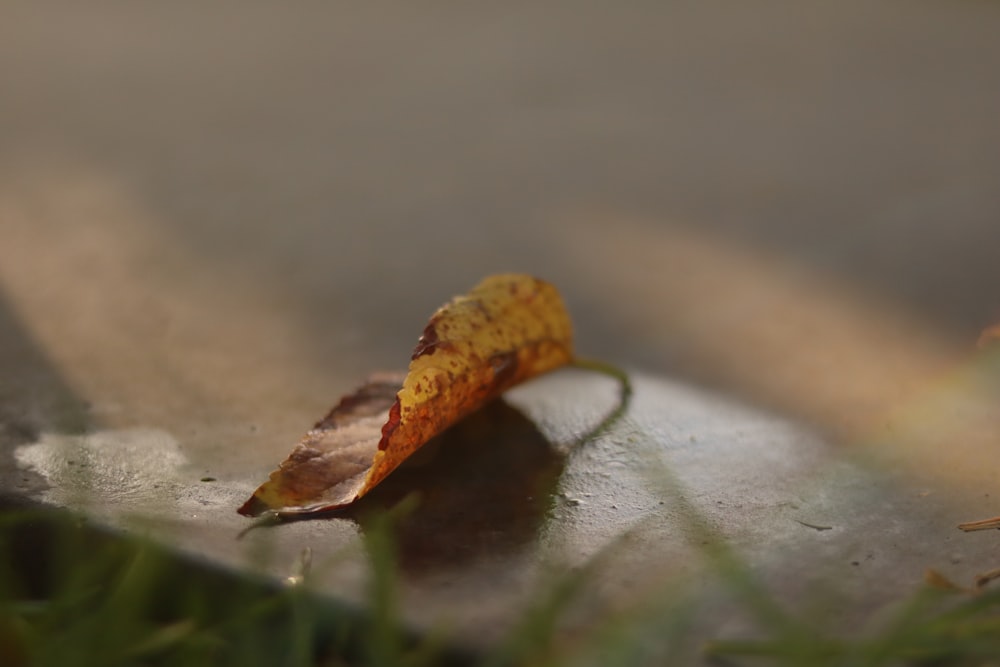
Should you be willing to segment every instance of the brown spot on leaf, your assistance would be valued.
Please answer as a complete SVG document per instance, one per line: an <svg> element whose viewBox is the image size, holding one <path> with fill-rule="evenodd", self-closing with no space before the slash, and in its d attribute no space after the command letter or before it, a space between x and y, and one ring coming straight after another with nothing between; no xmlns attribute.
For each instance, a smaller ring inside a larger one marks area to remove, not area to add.
<svg viewBox="0 0 1000 667"><path fill-rule="evenodd" d="M436 328L433 322L426 326L411 356L411 360L414 360L421 356L432 354L436 351L439 340Z"/></svg>

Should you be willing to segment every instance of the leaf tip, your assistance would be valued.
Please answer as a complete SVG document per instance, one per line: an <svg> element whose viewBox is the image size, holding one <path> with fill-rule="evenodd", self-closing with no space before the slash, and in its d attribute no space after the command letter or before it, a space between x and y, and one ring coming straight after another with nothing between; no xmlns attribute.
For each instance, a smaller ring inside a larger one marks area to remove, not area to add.
<svg viewBox="0 0 1000 667"><path fill-rule="evenodd" d="M237 509L238 513L244 516L253 517L257 517L272 509L256 495L252 495L246 502Z"/></svg>

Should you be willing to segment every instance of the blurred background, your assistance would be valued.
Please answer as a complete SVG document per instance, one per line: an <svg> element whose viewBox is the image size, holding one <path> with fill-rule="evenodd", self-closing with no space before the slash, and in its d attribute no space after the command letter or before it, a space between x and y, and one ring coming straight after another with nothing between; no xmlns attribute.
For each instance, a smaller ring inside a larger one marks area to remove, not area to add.
<svg viewBox="0 0 1000 667"><path fill-rule="evenodd" d="M579 350L642 371L706 385L810 422L847 442L861 438L891 412L933 394L947 375L969 363L979 331L1000 317L1000 4L980 1L690 2L433 3L102 3L6 2L0 13L0 402L8 442L68 424L163 427L238 472L267 469L335 398L372 370L403 367L429 313L487 273L524 270L560 287L576 320Z"/></svg>

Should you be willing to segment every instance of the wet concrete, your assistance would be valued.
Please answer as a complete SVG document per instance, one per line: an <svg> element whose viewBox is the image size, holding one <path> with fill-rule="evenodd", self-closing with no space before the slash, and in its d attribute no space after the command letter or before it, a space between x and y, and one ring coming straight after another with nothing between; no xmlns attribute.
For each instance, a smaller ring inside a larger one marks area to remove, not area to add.
<svg viewBox="0 0 1000 667"><path fill-rule="evenodd" d="M234 510L317 418L372 370L402 368L432 309L492 271L524 270L554 281L567 297L582 352L622 363L640 378L627 417L596 442L570 453L566 446L614 402L613 386L565 373L522 388L439 447L437 456L398 475L364 507L372 512L416 491L422 500L399 525L405 616L425 628L448 618L465 641L488 642L501 635L550 575L610 549L612 555L573 621L582 626L686 579L707 567L701 541L729 542L790 603L817 581L838 590L837 618L862 625L881 604L910 592L928 565L961 580L996 566L996 531L965 535L954 524L998 514L995 365L972 349L979 330L998 319L1000 154L999 9L988 3L833 3L811 6L773 2L712 11L700 5L507 4L490 9L313 6L294 13L264 6L81 9L15 2L0 26L0 291L0 473L7 493L76 508L221 563L285 576L305 545L314 550L320 590L347 601L364 601L363 520L354 514L237 535L248 523ZM720 611L714 631L739 631Z"/></svg>
<svg viewBox="0 0 1000 667"><path fill-rule="evenodd" d="M972 484L959 491L937 480L904 475L888 466L853 460L803 427L690 387L640 375L627 416L605 435L574 448L593 420L616 404L615 385L575 371L563 371L516 390L448 433L357 506L319 519L253 529L240 538L250 522L234 512L260 478L220 473L218 479L201 475L211 457L186 448L166 431L137 429L48 436L14 450L20 465L46 478L49 488L36 498L58 505L73 507L111 525L156 536L183 552L281 580L292 575L304 548L312 553L311 585L339 600L365 606L368 565L363 540L369 518L389 509L399 515L392 532L398 548L403 616L411 626L428 631L445 628L456 643L479 646L500 640L563 573L601 561L566 632L597 626L622 609L644 603L655 593L719 595L710 553L723 542L790 607L814 603L819 593L834 598L822 612L848 629L862 626L876 609L916 590L927 567L941 568L960 581L969 581L996 559L994 536L961 534L954 525L985 503L994 487ZM714 636L747 628L747 614L731 609L715 615L708 627Z"/></svg>

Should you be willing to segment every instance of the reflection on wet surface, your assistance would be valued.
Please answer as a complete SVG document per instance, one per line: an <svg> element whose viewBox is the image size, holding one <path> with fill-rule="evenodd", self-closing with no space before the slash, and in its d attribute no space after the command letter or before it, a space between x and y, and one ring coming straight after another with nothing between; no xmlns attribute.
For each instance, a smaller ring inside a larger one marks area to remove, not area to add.
<svg viewBox="0 0 1000 667"><path fill-rule="evenodd" d="M33 471L18 469L14 454L17 447L37 441L42 431L54 431L64 433L77 433L87 430L92 423L85 401L75 395L50 360L11 310L0 283L0 478L5 480L0 489L0 504L13 499L7 497L37 494L47 483Z"/></svg>

